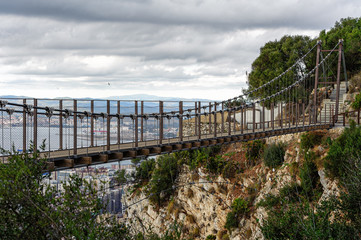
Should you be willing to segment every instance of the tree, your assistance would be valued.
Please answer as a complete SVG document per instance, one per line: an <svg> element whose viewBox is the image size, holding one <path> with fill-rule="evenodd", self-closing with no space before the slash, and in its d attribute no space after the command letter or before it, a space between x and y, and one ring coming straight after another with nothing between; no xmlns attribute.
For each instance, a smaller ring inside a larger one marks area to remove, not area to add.
<svg viewBox="0 0 361 240"><path fill-rule="evenodd" d="M46 166L46 159L39 158L38 152L20 154L14 153L9 157L6 164L1 164L0 169L0 239L116 239L129 239L127 228L112 217L102 214L104 207L102 197L92 184L76 176L72 176L64 187L64 191L60 192L44 183L47 176L43 174Z"/></svg>
<svg viewBox="0 0 361 240"><path fill-rule="evenodd" d="M350 17L346 18L342 18L341 20L336 22L333 28L326 32L326 30L321 31L319 36L322 41L322 45L324 49L331 49L338 43L340 39L344 40L343 44L346 64L347 70L351 75L351 76L355 74L360 71L361 67L361 18L353 18ZM333 70L336 72L336 69Z"/></svg>
<svg viewBox="0 0 361 240"><path fill-rule="evenodd" d="M271 41L265 44L260 50L260 54L252 64L252 70L248 78L249 86L248 91L255 89L262 85L267 83L285 71L295 63L298 59L304 55L316 44L316 40L306 36L288 36L286 35L279 40ZM294 70L290 71L282 77L281 81L276 82L265 89L256 92L250 97L257 98L264 98L279 91L284 87L289 85L295 81L295 77L299 77L313 69L315 65L315 61L316 51L312 51ZM295 101L306 94L303 92L294 92L291 100ZM284 100L284 96L280 96L277 100ZM312 88L312 84L309 84L308 88Z"/></svg>

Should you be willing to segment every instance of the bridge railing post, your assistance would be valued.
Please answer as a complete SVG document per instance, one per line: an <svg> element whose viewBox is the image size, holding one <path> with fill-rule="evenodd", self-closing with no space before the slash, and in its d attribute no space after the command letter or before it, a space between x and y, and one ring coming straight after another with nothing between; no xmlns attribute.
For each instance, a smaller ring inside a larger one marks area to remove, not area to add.
<svg viewBox="0 0 361 240"><path fill-rule="evenodd" d="M90 132L91 138L91 147L94 147L94 114L93 116L94 110L94 100L91 100L91 134Z"/></svg>
<svg viewBox="0 0 361 240"><path fill-rule="evenodd" d="M222 105L221 106L222 110L221 115L221 136L223 136L224 130L224 103L222 100Z"/></svg>
<svg viewBox="0 0 361 240"><path fill-rule="evenodd" d="M236 131L236 109L235 111L236 107L236 101L234 101L233 104L233 110L234 108L233 113L233 130L235 134Z"/></svg>
<svg viewBox="0 0 361 240"><path fill-rule="evenodd" d="M26 133L27 127L27 115L26 110L27 109L23 108L23 121L22 119L23 123L23 152L25 153L27 149L27 137ZM26 102L26 99L23 99L23 103L25 106Z"/></svg>
<svg viewBox="0 0 361 240"><path fill-rule="evenodd" d="M163 142L163 119L164 121L163 116L163 101L160 101L159 104L159 115L160 113L159 122L159 144L162 144Z"/></svg>
<svg viewBox="0 0 361 240"><path fill-rule="evenodd" d="M59 100L59 111L60 109L59 114L59 149L62 150L63 148L63 111L62 113L63 107L63 100Z"/></svg>
<svg viewBox="0 0 361 240"><path fill-rule="evenodd" d="M241 134L243 134L244 128L244 116L243 118L244 110L244 106L242 106L240 110L241 110ZM242 105L244 104L242 103L241 103Z"/></svg>
<svg viewBox="0 0 361 240"><path fill-rule="evenodd" d="M212 122L211 124L212 120L211 114L212 110L212 105L210 101L209 103L209 120L208 118L209 124L209 134L212 134L212 128L211 130L212 126Z"/></svg>
<svg viewBox="0 0 361 240"><path fill-rule="evenodd" d="M179 125L178 129L179 133L179 141L182 142L183 140L183 101L180 101L179 104L179 123L178 121Z"/></svg>
<svg viewBox="0 0 361 240"><path fill-rule="evenodd" d="M110 109L110 100L107 100L107 150L110 151L110 126L111 122Z"/></svg>
<svg viewBox="0 0 361 240"><path fill-rule="evenodd" d="M263 102L262 111L262 128L264 132L265 130L265 105Z"/></svg>
<svg viewBox="0 0 361 240"><path fill-rule="evenodd" d="M199 135L197 134L198 132L198 125L197 127L198 123L198 119L196 115L198 112L198 106L197 102L195 102L194 115L195 113L194 120L194 136L195 136Z"/></svg>
<svg viewBox="0 0 361 240"><path fill-rule="evenodd" d="M199 108L198 106L198 115L199 113L198 118L198 139L201 139L202 131L201 132L202 120L201 110L202 108L200 100L198 103Z"/></svg>
<svg viewBox="0 0 361 240"><path fill-rule="evenodd" d="M231 135L231 116L232 112L231 103L229 100L228 105L228 110L227 114L228 120L227 118L228 122L228 135Z"/></svg>
<svg viewBox="0 0 361 240"><path fill-rule="evenodd" d="M141 135L140 140L142 143L144 140L144 116L143 118L144 114L144 101L141 101L141 127L140 131Z"/></svg>
<svg viewBox="0 0 361 240"><path fill-rule="evenodd" d="M119 146L120 142L120 134L121 136L120 131L121 128L120 123L120 117L118 117L117 120L117 143ZM120 115L120 102L118 99L117 104L117 114Z"/></svg>
<svg viewBox="0 0 361 240"><path fill-rule="evenodd" d="M274 102L272 102L271 105L271 125L273 131L274 129Z"/></svg>
<svg viewBox="0 0 361 240"><path fill-rule="evenodd" d="M73 134L73 154L76 155L77 155L77 112L76 114L77 108L77 100L72 100L74 101L73 104L74 104L73 109L74 113L73 114L73 123L74 127Z"/></svg>
<svg viewBox="0 0 361 240"><path fill-rule="evenodd" d="M134 111L135 109L134 116L135 114L134 119L134 142L135 140L134 145L136 147L138 147L138 101L134 101Z"/></svg>
<svg viewBox="0 0 361 240"><path fill-rule="evenodd" d="M253 118L252 116L253 120L253 132L252 130L253 134L255 132L256 124L256 116L255 111L256 113L255 108L255 104L253 101Z"/></svg>
<svg viewBox="0 0 361 240"><path fill-rule="evenodd" d="M38 145L37 142L37 137L38 133L37 135L38 121L38 113L37 109L38 101L37 99L34 99L34 115L33 126L34 124L33 131L33 144L34 152L38 151L37 150Z"/></svg>
<svg viewBox="0 0 361 240"><path fill-rule="evenodd" d="M214 102L214 137L217 137L217 104L218 103Z"/></svg>

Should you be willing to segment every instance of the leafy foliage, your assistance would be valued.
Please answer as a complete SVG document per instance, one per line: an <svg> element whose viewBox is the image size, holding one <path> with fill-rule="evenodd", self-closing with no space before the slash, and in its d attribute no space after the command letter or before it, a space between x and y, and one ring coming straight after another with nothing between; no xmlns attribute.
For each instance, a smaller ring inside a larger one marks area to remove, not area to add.
<svg viewBox="0 0 361 240"><path fill-rule="evenodd" d="M267 167L274 168L278 166L282 165L283 161L284 161L285 151L285 145L282 143L273 143L266 147L266 148L264 152L264 162Z"/></svg>
<svg viewBox="0 0 361 240"><path fill-rule="evenodd" d="M177 161L174 155L162 155L157 158L157 168L155 168L150 182L148 186L148 191L147 191L150 196L149 200L153 203L159 206L165 201L168 200L174 190L172 188L174 185L179 172Z"/></svg>
<svg viewBox="0 0 361 240"><path fill-rule="evenodd" d="M351 104L352 108L356 110L361 109L361 93L359 93L355 96L355 100L351 103L353 104Z"/></svg>
<svg viewBox="0 0 361 240"><path fill-rule="evenodd" d="M346 169L348 166L346 159L353 158L357 158L361 156L361 126L356 127L355 123L353 122L350 127L351 128L346 128L340 137L333 141L330 147L328 154L324 163L325 169L328 175L331 177L342 178L345 174Z"/></svg>
<svg viewBox="0 0 361 240"><path fill-rule="evenodd" d="M315 45L316 41L306 36L284 36L279 40L271 41L265 44L260 50L260 54L252 64L252 70L248 77L249 85L249 90L252 90L268 82L279 75L293 65L299 58L305 54ZM298 71L303 71L300 74L310 71L315 65L315 54L313 53L304 59L304 61ZM263 98L280 90L279 87L279 83L276 83L271 86L271 90L256 92L253 97ZM285 76L283 82L285 86L290 84L294 79L294 72L290 71ZM291 100L297 101L300 95L302 97L302 93L295 93ZM286 100L281 98L280 98L277 100Z"/></svg>
<svg viewBox="0 0 361 240"><path fill-rule="evenodd" d="M344 51L347 69L352 75L358 72L361 68L361 18L353 18L349 17L347 18L343 18L335 23L334 27L327 31L324 30L320 32L320 39L322 40L323 48L326 49L331 49L337 44L340 39L344 39ZM336 72L336 70L333 71Z"/></svg>
<svg viewBox="0 0 361 240"><path fill-rule="evenodd" d="M302 185L303 194L308 198L315 197L317 198L319 194L318 194L321 190L320 182L320 178L318 172L317 167L314 162L315 154L312 152L307 152L305 155L305 161L301 167L300 169L301 187Z"/></svg>
<svg viewBox="0 0 361 240"><path fill-rule="evenodd" d="M258 160L262 157L264 146L264 142L260 140L253 140L255 141L250 141L245 144L246 152L246 154L245 155L248 162L249 166L254 166Z"/></svg>
<svg viewBox="0 0 361 240"><path fill-rule="evenodd" d="M72 176L64 187L64 191L59 193L54 189L43 183L46 177L43 173L46 165L46 159L39 159L39 155L36 152L31 154L27 153L22 154L14 153L8 159L8 164L2 164L0 168L0 212L1 216L0 221L0 239L73 239L98 239L102 238L111 239L128 239L128 230L124 225L120 224L112 217L106 217L101 214L104 207L101 198L94 186L86 181L76 176Z"/></svg>
<svg viewBox="0 0 361 240"><path fill-rule="evenodd" d="M238 227L239 222L242 217L249 211L248 206L248 202L241 198L236 198L233 202L231 208L233 209L227 215L225 226L225 228L231 231L232 228L234 228Z"/></svg>
<svg viewBox="0 0 361 240"><path fill-rule="evenodd" d="M308 132L301 135L301 141L300 145L301 149L306 150L310 149L319 144L321 144L324 134L322 132L314 131L310 131L312 132Z"/></svg>

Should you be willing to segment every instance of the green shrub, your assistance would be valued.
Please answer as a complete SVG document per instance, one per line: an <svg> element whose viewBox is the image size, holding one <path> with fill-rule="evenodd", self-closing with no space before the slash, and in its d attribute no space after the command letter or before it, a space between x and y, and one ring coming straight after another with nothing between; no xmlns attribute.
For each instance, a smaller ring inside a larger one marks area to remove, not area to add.
<svg viewBox="0 0 361 240"><path fill-rule="evenodd" d="M156 165L155 160L153 159L148 159L144 161L140 163L141 164L137 166L135 172L133 172L132 176L136 184L135 187L139 187L149 182L151 178Z"/></svg>
<svg viewBox="0 0 361 240"><path fill-rule="evenodd" d="M206 240L216 240L216 236L214 235L208 235L206 238Z"/></svg>
<svg viewBox="0 0 361 240"><path fill-rule="evenodd" d="M346 170L350 167L347 161L344 160L352 158L358 159L361 155L361 126L356 127L355 123L353 122L350 127L345 129L341 136L334 140L331 145L326 158L324 165L327 175L332 178L340 178L344 176Z"/></svg>
<svg viewBox="0 0 361 240"><path fill-rule="evenodd" d="M222 175L225 178L234 178L236 174L240 172L239 165L232 161L228 161L223 168Z"/></svg>
<svg viewBox="0 0 361 240"><path fill-rule="evenodd" d="M301 145L300 143L301 149L306 150L310 149L319 144L321 144L324 134L323 132L313 131L312 132L308 132L301 135Z"/></svg>
<svg viewBox="0 0 361 240"><path fill-rule="evenodd" d="M246 153L245 155L249 166L253 166L256 164L257 160L259 160L263 153L264 146L264 142L260 140L253 140L255 141L250 141L245 144L246 149Z"/></svg>
<svg viewBox="0 0 361 240"><path fill-rule="evenodd" d="M315 156L314 152L307 152L305 155L305 161L301 167L300 169L300 173L301 185L303 193L309 199L314 196L317 197L317 193L321 192L320 179L316 165L314 162Z"/></svg>
<svg viewBox="0 0 361 240"><path fill-rule="evenodd" d="M266 147L266 148L264 152L264 162L267 167L274 168L278 166L282 165L283 161L284 161L285 149L285 145L282 143L277 143L279 144L273 143Z"/></svg>
<svg viewBox="0 0 361 240"><path fill-rule="evenodd" d="M238 227L239 222L242 217L249 211L248 206L248 202L241 198L236 198L233 202L231 208L233 209L227 215L226 221L225 228L231 231L232 228L234 228Z"/></svg>
<svg viewBox="0 0 361 240"><path fill-rule="evenodd" d="M173 192L172 186L174 185L179 172L177 161L174 156L175 155L169 154L171 155L162 155L157 158L157 168L155 168L150 182L148 186L148 194L150 194L149 198L150 202L159 206L165 201L167 201Z"/></svg>
<svg viewBox="0 0 361 240"><path fill-rule="evenodd" d="M355 97L355 99L352 103L351 105L353 109L357 110L361 108L361 93L358 93Z"/></svg>
<svg viewBox="0 0 361 240"><path fill-rule="evenodd" d="M258 206L265 207L267 209L271 209L277 205L279 205L280 201L280 199L279 197L272 194L267 194L264 199L263 199L256 205Z"/></svg>

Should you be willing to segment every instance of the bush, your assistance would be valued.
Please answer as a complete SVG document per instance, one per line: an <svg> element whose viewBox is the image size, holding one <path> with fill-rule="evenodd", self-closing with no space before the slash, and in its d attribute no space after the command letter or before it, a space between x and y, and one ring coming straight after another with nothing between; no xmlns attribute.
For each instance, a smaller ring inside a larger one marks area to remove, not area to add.
<svg viewBox="0 0 361 240"><path fill-rule="evenodd" d="M301 149L306 150L310 149L317 145L321 144L324 133L322 132L316 131L312 131L314 132L308 132L301 135L301 145L300 143Z"/></svg>
<svg viewBox="0 0 361 240"><path fill-rule="evenodd" d="M353 109L357 110L361 108L361 93L358 93L355 97L355 99L352 103L351 105Z"/></svg>
<svg viewBox="0 0 361 240"><path fill-rule="evenodd" d="M344 176L346 169L350 167L347 161L344 160L352 158L358 159L361 155L361 126L356 127L355 123L353 122L350 127L345 129L341 136L334 140L331 145L328 154L324 163L324 165L327 175L332 178L340 178Z"/></svg>
<svg viewBox="0 0 361 240"><path fill-rule="evenodd" d="M303 193L307 198L311 199L314 195L317 199L317 193L321 192L320 179L318 172L317 167L314 162L315 154L312 152L307 152L305 155L305 161L301 167L300 170L301 185Z"/></svg>
<svg viewBox="0 0 361 240"><path fill-rule="evenodd" d="M267 147L264 152L264 162L267 167L274 168L278 166L282 165L283 161L284 161L285 149L285 145L282 143L277 143L279 144L273 143Z"/></svg>
<svg viewBox="0 0 361 240"><path fill-rule="evenodd" d="M157 158L157 168L155 168L150 182L148 186L148 194L150 194L149 198L150 202L159 206L165 201L167 201L173 192L173 186L179 173L177 161L174 156L175 155L162 155Z"/></svg>
<svg viewBox="0 0 361 240"><path fill-rule="evenodd" d="M257 163L256 162L262 155L263 154L264 142L260 140L253 140L255 141L250 141L245 144L246 149L246 153L245 155L249 166L253 166Z"/></svg>
<svg viewBox="0 0 361 240"><path fill-rule="evenodd" d="M135 188L136 187L139 187L149 182L151 178L156 165L155 160L153 159L149 159L144 161L138 166L137 166L135 171L132 175L133 178L136 184Z"/></svg>
<svg viewBox="0 0 361 240"><path fill-rule="evenodd" d="M248 206L248 202L241 198L236 198L233 202L231 208L233 209L227 215L226 221L225 228L231 231L232 228L234 228L238 227L239 222L242 217L249 211Z"/></svg>
<svg viewBox="0 0 361 240"><path fill-rule="evenodd" d="M214 235L208 235L206 238L206 240L216 240L216 236Z"/></svg>

